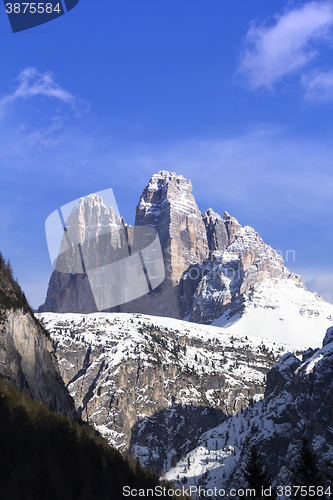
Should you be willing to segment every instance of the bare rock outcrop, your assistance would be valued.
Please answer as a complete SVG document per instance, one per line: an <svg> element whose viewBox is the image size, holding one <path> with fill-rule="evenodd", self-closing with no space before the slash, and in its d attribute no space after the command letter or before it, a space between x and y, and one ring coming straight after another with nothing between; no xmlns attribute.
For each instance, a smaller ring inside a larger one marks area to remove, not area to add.
<svg viewBox="0 0 333 500"><path fill-rule="evenodd" d="M74 404L64 384L58 366L51 341L35 322L32 316L21 309L15 310L11 309L3 313L0 330L0 374L15 385L19 389L23 389L32 397L46 404L49 409L74 416L75 412Z"/></svg>
<svg viewBox="0 0 333 500"><path fill-rule="evenodd" d="M6 263L0 253L0 376L13 384L19 389L23 389L32 397L46 404L48 408L74 417L76 413L74 403L67 390L62 379L51 340L47 331L43 329L34 316L16 280L13 279L13 275L10 265Z"/></svg>
<svg viewBox="0 0 333 500"><path fill-rule="evenodd" d="M234 240L234 236L241 227L241 226L235 218L230 216L228 212L224 212L223 218L218 214L214 212L210 207L204 214L203 218L206 228L208 243L211 254L217 253L218 254L226 250L227 246Z"/></svg>
<svg viewBox="0 0 333 500"><path fill-rule="evenodd" d="M206 227L192 193L192 183L179 174L162 171L153 176L141 196L136 212L135 226L150 226L156 229L160 239L165 265L166 276L164 282L154 291L130 303L125 304L121 307L121 311L128 312L138 312L176 318L183 318L180 301L182 277L189 267L195 265L200 265L209 257L209 248L207 240Z"/></svg>
<svg viewBox="0 0 333 500"><path fill-rule="evenodd" d="M205 323L209 323L227 311L231 313L242 311L244 301L248 299L248 295L255 286L267 278L273 279L277 278L284 279L290 279L297 282L300 286L304 287L300 277L290 272L284 265L282 257L273 249L264 243L262 239L256 231L247 225L234 233L231 241L220 255L212 264L206 275L202 277L195 291L190 316L190 321Z"/></svg>
<svg viewBox="0 0 333 500"><path fill-rule="evenodd" d="M178 174L162 171L153 176L141 196L137 207L135 225L153 227L159 235L165 264L165 280L161 285L148 294L118 307L117 311L130 312L137 312L177 318L183 317L180 302L180 284L183 275L191 265L201 264L209 257L209 250L205 223L193 197L191 182ZM87 277L83 274L60 273L55 270L51 277L45 302L39 311L91 313L97 310ZM97 237L113 228L117 229L122 223L126 230L130 231L125 222L115 216L113 212L106 207L97 195L91 195L86 202L82 199L78 207L74 209L66 222L69 231L73 232L75 241L82 243L91 237L92 231ZM121 242L111 239L116 232L111 230L110 246L121 249Z"/></svg>
<svg viewBox="0 0 333 500"><path fill-rule="evenodd" d="M85 245L85 253L88 257L90 267L102 266L107 261L111 252L118 253L121 259L123 250L127 245L127 241L123 241L127 235L125 221L114 211L113 207L107 207L100 196L92 193L85 201L82 197L69 214L65 222L66 230L62 240L56 267L62 271L56 270L52 273L45 302L40 308L44 311L71 312L83 312L88 313L97 311L95 301L87 275L82 266L81 254L78 247L73 247L76 252L73 257L73 249L66 252L67 238L73 243ZM103 245L103 255L99 248ZM62 272L68 269L70 272ZM72 272L74 267L76 272Z"/></svg>

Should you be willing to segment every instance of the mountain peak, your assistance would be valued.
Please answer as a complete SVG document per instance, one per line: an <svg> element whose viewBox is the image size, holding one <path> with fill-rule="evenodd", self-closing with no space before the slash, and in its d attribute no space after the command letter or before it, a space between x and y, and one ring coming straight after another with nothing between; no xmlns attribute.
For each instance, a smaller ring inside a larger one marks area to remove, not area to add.
<svg viewBox="0 0 333 500"><path fill-rule="evenodd" d="M319 324L314 330L322 331L328 327L333 313L333 308L306 290L301 278L288 270L278 252L266 244L257 232L250 226L243 226L225 210L223 218L211 208L201 213L193 196L191 182L181 175L163 169L152 176L140 197L136 210L135 226L149 226L155 229L159 237L165 266L165 280L153 291L137 299L119 306L121 312L134 312L181 319L187 318L191 321L227 327L236 321L239 326L244 322L244 331L249 328L255 335L258 323L266 326L267 332L262 331L262 335L276 336L284 342L296 325L306 317ZM51 278L45 307L40 310L58 312L95 312L96 307L89 292L89 283L82 274L68 275L54 272ZM100 197L94 194L89 196L86 203L81 203L79 207L81 220L80 229L83 240L93 235L97 237L115 221ZM287 314L290 327L283 322ZM316 347L314 338L309 345ZM286 303L283 298L283 294L289 298ZM253 316L252 323L247 320Z"/></svg>

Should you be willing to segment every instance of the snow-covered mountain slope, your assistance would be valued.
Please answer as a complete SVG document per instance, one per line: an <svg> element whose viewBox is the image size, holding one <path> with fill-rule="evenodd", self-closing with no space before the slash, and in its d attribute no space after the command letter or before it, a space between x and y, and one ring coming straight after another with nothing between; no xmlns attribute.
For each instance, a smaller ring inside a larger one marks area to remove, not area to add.
<svg viewBox="0 0 333 500"><path fill-rule="evenodd" d="M170 470L165 474L165 478L188 486L223 489L227 491L231 488L244 487L245 482L242 474L251 446L255 445L261 454L267 470L271 474L273 486L291 484L291 468L296 454L297 446L305 435L312 442L322 472L332 475L330 465L333 459L333 327L327 331L322 348L314 351L310 349L304 354L302 362L291 353L285 354L267 375L267 389L265 398L259 401L202 435L199 440L199 446L192 450Z"/></svg>
<svg viewBox="0 0 333 500"><path fill-rule="evenodd" d="M315 293L310 292L296 281L288 279L275 279L267 278L254 286L245 296L245 300L240 303L239 310L234 309L232 313L225 313L213 321L212 325L222 327L242 335L249 334L267 338L273 341L284 343L291 343L301 348L310 347L314 348L320 345L323 331L333 325L333 306L323 300Z"/></svg>
<svg viewBox="0 0 333 500"><path fill-rule="evenodd" d="M90 421L109 438L110 442L122 450L131 447L144 464L153 466L158 469L169 468L174 455L179 457L195 445L200 434L247 406L250 400L258 400L263 397L266 373L283 354L296 348L251 336L239 335L230 329L225 330L217 327L190 323L173 319L134 314L117 313L69 314L44 313L37 315L51 335L62 375L82 418Z"/></svg>

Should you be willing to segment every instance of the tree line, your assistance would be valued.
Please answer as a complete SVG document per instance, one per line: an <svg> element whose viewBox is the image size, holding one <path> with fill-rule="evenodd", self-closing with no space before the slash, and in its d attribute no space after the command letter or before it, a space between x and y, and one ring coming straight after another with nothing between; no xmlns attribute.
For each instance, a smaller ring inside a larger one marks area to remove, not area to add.
<svg viewBox="0 0 333 500"><path fill-rule="evenodd" d="M173 488L170 484L160 482L156 472L143 469L139 461L123 457L118 450L110 447L105 439L90 425L80 420L72 421L69 417L48 410L45 405L29 397L24 391L20 391L12 384L0 378L0 499L12 500L123 500L123 486L138 490L154 489L159 485Z"/></svg>

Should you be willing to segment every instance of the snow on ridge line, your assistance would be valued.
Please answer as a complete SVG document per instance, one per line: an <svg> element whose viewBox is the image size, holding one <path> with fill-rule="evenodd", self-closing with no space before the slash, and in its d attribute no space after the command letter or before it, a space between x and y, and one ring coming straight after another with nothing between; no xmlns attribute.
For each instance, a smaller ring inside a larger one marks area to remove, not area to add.
<svg viewBox="0 0 333 500"><path fill-rule="evenodd" d="M211 339L215 336L223 336L229 343L233 338L234 341L247 340L256 346L262 345L264 343L271 347L277 344L282 347L291 351L296 351L299 347L287 342L276 342L267 338L247 333L230 327L226 328L213 325L207 325L189 322L183 320L158 316L154 316L138 313L114 313L98 312L85 314L81 313L58 313L48 312L46 313L36 313L35 316L39 319L43 319L47 321L48 327L61 321L79 323L83 321L88 322L95 322L100 325L114 321L134 326L134 323L141 323L145 321L153 325L163 329L172 329L174 333L178 333L180 337L185 334L189 337L196 337L200 335L202 339ZM114 324L108 326L116 326Z"/></svg>

